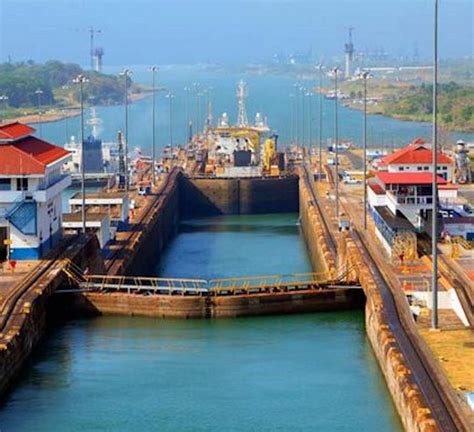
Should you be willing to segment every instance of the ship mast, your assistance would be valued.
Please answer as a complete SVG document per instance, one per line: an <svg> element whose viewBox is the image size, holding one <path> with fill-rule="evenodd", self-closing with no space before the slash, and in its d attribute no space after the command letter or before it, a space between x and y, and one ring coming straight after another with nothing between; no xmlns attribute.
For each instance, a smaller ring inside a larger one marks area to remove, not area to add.
<svg viewBox="0 0 474 432"><path fill-rule="evenodd" d="M238 84L237 94L238 104L238 116L237 127L248 127L248 120L245 105L245 101L248 95L248 92L246 84L243 80L240 80Z"/></svg>

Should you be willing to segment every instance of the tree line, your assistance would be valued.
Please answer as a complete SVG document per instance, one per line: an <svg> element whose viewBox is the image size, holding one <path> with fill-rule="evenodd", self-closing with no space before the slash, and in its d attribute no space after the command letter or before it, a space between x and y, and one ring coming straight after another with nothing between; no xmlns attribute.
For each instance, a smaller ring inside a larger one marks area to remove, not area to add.
<svg viewBox="0 0 474 432"><path fill-rule="evenodd" d="M0 64L0 96L4 95L8 97L8 106L15 108L37 106L39 102L43 105L54 106L63 106L78 102L80 97L78 86L73 84L73 80L80 74L87 75L88 81L84 86L84 97L86 101L90 101L96 104L103 105L118 103L123 100L124 88L123 80L114 75L109 75L92 71L84 71L79 65L52 60L40 65L32 61ZM127 85L131 85L130 79Z"/></svg>

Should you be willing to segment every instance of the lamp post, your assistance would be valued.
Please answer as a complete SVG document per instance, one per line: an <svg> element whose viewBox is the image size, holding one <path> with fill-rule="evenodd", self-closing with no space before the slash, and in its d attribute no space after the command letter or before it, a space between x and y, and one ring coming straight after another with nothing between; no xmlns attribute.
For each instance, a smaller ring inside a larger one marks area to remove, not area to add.
<svg viewBox="0 0 474 432"><path fill-rule="evenodd" d="M437 173L438 169L437 156L437 143L438 139L437 132L437 92L438 70L438 0L434 0L434 25L433 64L433 109L432 150L432 169L433 173L432 180L432 282L432 329L438 328L438 260L437 246L438 228L437 218L438 214L438 196Z"/></svg>
<svg viewBox="0 0 474 432"><path fill-rule="evenodd" d="M154 188L156 179L155 169L156 153L156 72L160 69L154 65L149 68L152 73L152 85L153 89L152 106L152 184Z"/></svg>
<svg viewBox="0 0 474 432"><path fill-rule="evenodd" d="M320 64L316 67L319 71L319 174L318 178L321 182L322 170L322 149L323 127L323 106L322 83L322 74L323 66L324 65Z"/></svg>
<svg viewBox="0 0 474 432"><path fill-rule="evenodd" d="M364 199L363 203L364 207L364 230L367 230L367 80L373 76L367 71L365 71L359 75L359 78L363 80L364 85L363 98L364 96L363 103L363 175Z"/></svg>
<svg viewBox="0 0 474 432"><path fill-rule="evenodd" d="M301 98L302 106L301 117L302 121L301 130L301 143L303 151L303 161L305 158L305 88L300 86L299 90Z"/></svg>
<svg viewBox="0 0 474 432"><path fill-rule="evenodd" d="M82 231L85 235L86 231L86 202L85 179L85 148L84 141L85 143L84 130L84 116L83 89L84 83L88 82L88 79L84 75L80 74L74 79L72 83L79 84L80 96L80 105L81 119L80 123L81 133L81 184L82 206L81 210L82 222Z"/></svg>
<svg viewBox="0 0 474 432"><path fill-rule="evenodd" d="M294 98L294 94L290 93L289 96L290 119L290 142L294 142Z"/></svg>
<svg viewBox="0 0 474 432"><path fill-rule="evenodd" d="M306 93L306 95L308 99L308 119L309 117L308 124L308 148L310 153L311 153L312 145L312 96L313 94L311 90Z"/></svg>
<svg viewBox="0 0 474 432"><path fill-rule="evenodd" d="M195 120L194 124L195 128L195 133L199 133L198 132L200 128L200 115L199 110L200 112L199 102L200 84L196 81L193 85L195 95L196 99L195 108Z"/></svg>
<svg viewBox="0 0 474 432"><path fill-rule="evenodd" d="M2 107L6 110L5 106L6 108L9 98L7 95L3 94L4 95L0 95L0 102ZM1 116L0 119L0 124L4 122L3 116Z"/></svg>
<svg viewBox="0 0 474 432"><path fill-rule="evenodd" d="M123 69L120 74L124 79L124 96L125 118L125 125L124 129L125 145L124 157L125 161L125 176L126 192L129 192L129 177L128 146L128 81L131 75L131 71L128 69Z"/></svg>
<svg viewBox="0 0 474 432"><path fill-rule="evenodd" d="M171 91L167 93L166 96L169 100L169 132L170 146L173 147L173 135L172 131L173 113L172 99L174 98L174 95Z"/></svg>
<svg viewBox="0 0 474 432"><path fill-rule="evenodd" d="M295 90L295 144L298 145L299 139L299 118L298 114L299 108L298 109L299 104L299 100L298 95L299 95L298 84L296 83L294 84Z"/></svg>
<svg viewBox="0 0 474 432"><path fill-rule="evenodd" d="M185 137L189 136L188 135L190 121L189 118L189 96L190 88L186 86L184 87L185 97Z"/></svg>
<svg viewBox="0 0 474 432"><path fill-rule="evenodd" d="M336 218L339 225L339 171L338 169L339 165L338 142L338 77L339 67L335 67L333 70L335 83L334 86L335 97L334 98L335 103L334 108L334 130L335 138L334 136L335 146L335 174L336 204Z"/></svg>
<svg viewBox="0 0 474 432"><path fill-rule="evenodd" d="M43 90L42 90L38 88L35 92L35 93L37 96L38 111L39 123L39 133L41 139L42 137L42 128L41 109L41 98L43 94Z"/></svg>

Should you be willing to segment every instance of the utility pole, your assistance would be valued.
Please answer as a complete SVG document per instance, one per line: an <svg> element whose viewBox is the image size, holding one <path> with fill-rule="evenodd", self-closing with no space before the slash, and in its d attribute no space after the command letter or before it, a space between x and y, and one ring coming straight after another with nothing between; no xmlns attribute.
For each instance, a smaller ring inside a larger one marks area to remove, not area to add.
<svg viewBox="0 0 474 432"><path fill-rule="evenodd" d="M125 148L124 152L125 166L125 173L126 192L129 193L129 177L128 164L129 166L128 157L128 81L131 75L131 71L128 69L123 69L120 74L124 79L124 95L125 117L125 126L124 130L125 138Z"/></svg>
<svg viewBox="0 0 474 432"><path fill-rule="evenodd" d="M301 119L302 117L302 126L301 131L302 129L302 134L301 143L303 151L303 160L305 157L305 88L300 86L299 91L301 96L302 106Z"/></svg>
<svg viewBox="0 0 474 432"><path fill-rule="evenodd" d="M169 100L169 132L170 146L173 147L173 129L172 125L173 119L173 110L172 99L174 98L174 94L172 92L168 92L166 96Z"/></svg>
<svg viewBox="0 0 474 432"><path fill-rule="evenodd" d="M290 142L293 142L294 140L294 95L290 93L289 96L290 117Z"/></svg>
<svg viewBox="0 0 474 432"><path fill-rule="evenodd" d="M189 132L189 126L190 122L189 115L189 96L190 88L186 86L185 88L184 86L185 98L185 136L187 136ZM188 143L189 142L192 140L188 139Z"/></svg>
<svg viewBox="0 0 474 432"><path fill-rule="evenodd" d="M152 184L154 188L156 181L155 165L156 161L156 72L159 70L157 66L153 65L150 69L153 78L152 83L153 90L152 105Z"/></svg>
<svg viewBox="0 0 474 432"><path fill-rule="evenodd" d="M322 150L323 128L323 106L322 83L322 71L324 65L320 64L316 67L319 71L319 174L318 178L321 182L322 170Z"/></svg>
<svg viewBox="0 0 474 432"><path fill-rule="evenodd" d="M364 230L367 230L367 80L371 77L370 72L366 71L359 75L363 81L364 85L364 90L363 94L364 98L363 105L363 176L364 198L363 204L364 206Z"/></svg>
<svg viewBox="0 0 474 432"><path fill-rule="evenodd" d="M336 219L339 226L339 168L338 170L339 165L338 142L338 77L339 67L335 67L333 70L335 82L334 86L335 96L334 101L335 101L334 121L335 145L335 178L336 200Z"/></svg>
<svg viewBox="0 0 474 432"><path fill-rule="evenodd" d="M312 91L310 90L306 95L308 98L308 114L309 118L308 139L308 147L310 152L311 152L312 146L312 100Z"/></svg>
<svg viewBox="0 0 474 432"><path fill-rule="evenodd" d="M295 138L296 136L295 144L298 145L299 143L299 118L298 114L299 108L298 109L299 103L299 99L298 94L299 96L298 84L296 83L294 84L295 90Z"/></svg>
<svg viewBox="0 0 474 432"><path fill-rule="evenodd" d="M438 326L438 255L437 251L438 223L437 219L438 213L438 196L437 173L438 169L437 156L437 143L438 139L437 128L437 104L438 100L437 95L438 71L438 0L434 0L434 37L433 54L434 58L433 71L433 110L432 149L432 169L433 173L432 182L432 282L432 328L437 330Z"/></svg>
<svg viewBox="0 0 474 432"><path fill-rule="evenodd" d="M81 184L82 206L81 210L82 224L82 231L84 235L86 232L86 202L85 179L85 145L84 122L84 116L83 89L84 83L88 82L88 79L84 75L80 74L72 82L79 85L80 95L80 104L81 120L80 124L81 130Z"/></svg>
<svg viewBox="0 0 474 432"><path fill-rule="evenodd" d="M41 104L41 100L43 92L44 91L38 88L35 92L35 93L37 96L38 109L39 125L39 133L41 139L42 137L42 121Z"/></svg>

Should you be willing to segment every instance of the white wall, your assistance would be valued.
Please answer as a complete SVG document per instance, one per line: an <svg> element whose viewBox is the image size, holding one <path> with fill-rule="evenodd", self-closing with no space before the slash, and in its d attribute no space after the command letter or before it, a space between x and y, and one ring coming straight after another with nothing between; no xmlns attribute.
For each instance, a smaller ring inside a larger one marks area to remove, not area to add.
<svg viewBox="0 0 474 432"><path fill-rule="evenodd" d="M420 172L418 173L427 172L432 172L432 164L390 164L388 167L388 172ZM438 174L441 175L446 174L446 179L451 182L453 174L453 165L447 165L439 164L438 169Z"/></svg>

